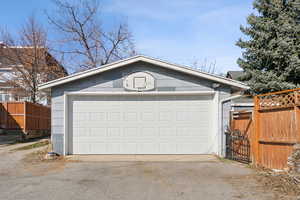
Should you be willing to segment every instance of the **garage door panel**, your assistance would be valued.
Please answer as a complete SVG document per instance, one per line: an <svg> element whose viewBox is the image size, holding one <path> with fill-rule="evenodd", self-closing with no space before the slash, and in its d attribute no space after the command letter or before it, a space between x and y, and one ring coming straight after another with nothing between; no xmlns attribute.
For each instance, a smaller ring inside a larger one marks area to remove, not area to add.
<svg viewBox="0 0 300 200"><path fill-rule="evenodd" d="M89 128L83 127L74 127L73 130L73 136L76 137L80 137L89 136Z"/></svg>
<svg viewBox="0 0 300 200"><path fill-rule="evenodd" d="M171 137L171 139L174 135L174 131L175 133L176 128L168 127L161 127L160 129L159 127L159 132L158 136L163 138L164 137L169 137L167 138Z"/></svg>
<svg viewBox="0 0 300 200"><path fill-rule="evenodd" d="M168 111L160 111L158 116L159 121L170 121L174 120L174 115L172 111L166 110Z"/></svg>
<svg viewBox="0 0 300 200"><path fill-rule="evenodd" d="M91 111L89 120L94 121L99 121L97 122L101 121L104 121L106 118L106 113L104 112L92 112Z"/></svg>
<svg viewBox="0 0 300 200"><path fill-rule="evenodd" d="M140 114L141 116L141 121L155 121L157 114L150 110L145 110L144 112Z"/></svg>
<svg viewBox="0 0 300 200"><path fill-rule="evenodd" d="M105 127L91 127L90 130L90 136L93 137L107 137L108 135L107 136L107 131Z"/></svg>
<svg viewBox="0 0 300 200"><path fill-rule="evenodd" d="M144 143L140 142L142 143L138 143L137 148L137 154L155 154L159 153L159 145L158 143L150 142L142 142Z"/></svg>
<svg viewBox="0 0 300 200"><path fill-rule="evenodd" d="M123 130L123 136L126 137L131 137L135 138L139 136L139 129L136 127L125 127Z"/></svg>
<svg viewBox="0 0 300 200"><path fill-rule="evenodd" d="M73 144L74 154L89 154L91 151L90 146L91 146L89 142L88 143L82 142L78 143L76 142L74 143Z"/></svg>
<svg viewBox="0 0 300 200"><path fill-rule="evenodd" d="M107 119L105 120L110 121L120 121L121 117L121 112L115 112L111 111L113 112L108 112L107 115Z"/></svg>
<svg viewBox="0 0 300 200"><path fill-rule="evenodd" d="M182 152L187 154L189 154L189 152L195 152L201 154L207 154L212 152L208 150L206 145L204 145L197 143L193 142L195 143L188 143L182 142L177 144L177 150L178 152Z"/></svg>
<svg viewBox="0 0 300 200"><path fill-rule="evenodd" d="M90 118L90 113L86 112L74 112L73 120L76 121L80 121L89 120Z"/></svg>
<svg viewBox="0 0 300 200"><path fill-rule="evenodd" d="M94 154L94 152L106 152L107 150L107 144L103 141L101 142L94 142L90 143L90 150L89 154Z"/></svg>
<svg viewBox="0 0 300 200"><path fill-rule="evenodd" d="M166 154L172 154L176 153L174 154L178 153L177 150L177 144L173 142L167 142L163 143L163 142L159 144L159 150L160 152L164 152Z"/></svg>
<svg viewBox="0 0 300 200"><path fill-rule="evenodd" d="M207 133L207 128L203 127L204 128L200 128L184 127L180 127L176 129L177 136L181 137L179 138L192 137L196 137L203 138L201 137L202 135L207 137L208 136L210 135L208 134Z"/></svg>
<svg viewBox="0 0 300 200"><path fill-rule="evenodd" d="M138 118L139 113L137 112L132 111L130 112L123 113L123 117L124 121L130 121L135 122L139 119Z"/></svg>
<svg viewBox="0 0 300 200"><path fill-rule="evenodd" d="M200 96L139 96L105 97L85 96L72 98L72 125L72 137L73 145L71 145L73 154L198 154L211 152L212 140L211 135L212 111L212 98Z"/></svg>
<svg viewBox="0 0 300 200"><path fill-rule="evenodd" d="M121 150L122 144L122 142L117 142L119 143L115 142L110 142L106 144L107 146L107 152L105 153L110 154L120 154L120 153L122 149Z"/></svg>
<svg viewBox="0 0 300 200"><path fill-rule="evenodd" d="M140 136L143 137L152 137L150 138L154 137L157 137L157 128L153 127L141 127L140 130Z"/></svg>
<svg viewBox="0 0 300 200"><path fill-rule="evenodd" d="M135 143L125 142L126 143L122 143L122 146L121 151L125 153L122 154L135 154L137 153L138 145L139 144Z"/></svg>
<svg viewBox="0 0 300 200"><path fill-rule="evenodd" d="M119 127L108 127L107 130L107 136L112 138L116 137L120 137L121 135L121 131Z"/></svg>

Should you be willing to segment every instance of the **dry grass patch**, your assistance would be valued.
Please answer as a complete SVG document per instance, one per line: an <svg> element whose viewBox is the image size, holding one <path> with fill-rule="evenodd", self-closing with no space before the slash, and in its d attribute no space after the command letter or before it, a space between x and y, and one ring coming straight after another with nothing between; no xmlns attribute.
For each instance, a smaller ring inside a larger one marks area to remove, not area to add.
<svg viewBox="0 0 300 200"><path fill-rule="evenodd" d="M67 161L63 156L60 156L53 160L45 159L45 155L49 152L50 146L49 144L47 147L40 149L42 150L35 151L26 155L23 159L24 165L24 169L31 173L34 175L38 176L45 175L52 172L56 172L60 171L64 169Z"/></svg>
<svg viewBox="0 0 300 200"><path fill-rule="evenodd" d="M257 178L258 181L263 184L266 189L270 189L279 193L282 194L289 196L293 196L300 197L300 174L293 174L286 172L276 172L269 170L262 169L258 169L257 172L258 175Z"/></svg>
<svg viewBox="0 0 300 200"><path fill-rule="evenodd" d="M13 149L12 151L17 151L28 150L41 147L49 145L49 140L46 140L38 142L28 145Z"/></svg>
<svg viewBox="0 0 300 200"><path fill-rule="evenodd" d="M36 164L43 162L49 162L62 161L66 161L66 160L64 156L59 156L54 159L45 159L46 154L50 151L51 148L49 143L45 145L42 145L46 148L43 148L40 150L35 151L31 153L27 154L23 160L27 163Z"/></svg>

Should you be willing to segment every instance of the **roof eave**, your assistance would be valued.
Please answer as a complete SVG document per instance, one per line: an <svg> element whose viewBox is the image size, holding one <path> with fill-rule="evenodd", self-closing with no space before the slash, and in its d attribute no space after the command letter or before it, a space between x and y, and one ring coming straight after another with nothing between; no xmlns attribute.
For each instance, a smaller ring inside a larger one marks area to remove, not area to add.
<svg viewBox="0 0 300 200"><path fill-rule="evenodd" d="M59 85L67 83L75 80L83 78L100 73L113 69L120 67L140 61L142 61L163 67L174 70L184 73L207 79L228 85L236 87L245 90L250 88L245 84L238 81L233 80L226 78L220 76L214 75L189 68L187 67L169 63L164 61L139 55L133 57L118 61L96 68L81 72L48 82L39 85L39 90L43 90L49 88Z"/></svg>

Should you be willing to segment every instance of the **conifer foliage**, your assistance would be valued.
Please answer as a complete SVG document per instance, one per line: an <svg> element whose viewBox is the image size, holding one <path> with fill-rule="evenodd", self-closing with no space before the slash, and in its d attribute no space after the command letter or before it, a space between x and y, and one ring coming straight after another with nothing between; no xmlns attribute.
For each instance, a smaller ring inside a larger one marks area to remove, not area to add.
<svg viewBox="0 0 300 200"><path fill-rule="evenodd" d="M245 75L240 79L247 82L251 88L250 93L256 94L300 87L300 0L255 0L253 4L254 7L257 12L248 16L247 20L248 26L241 26L241 31L245 34L247 39L239 39L236 45L243 49L243 57L238 59L238 65L245 71Z"/></svg>

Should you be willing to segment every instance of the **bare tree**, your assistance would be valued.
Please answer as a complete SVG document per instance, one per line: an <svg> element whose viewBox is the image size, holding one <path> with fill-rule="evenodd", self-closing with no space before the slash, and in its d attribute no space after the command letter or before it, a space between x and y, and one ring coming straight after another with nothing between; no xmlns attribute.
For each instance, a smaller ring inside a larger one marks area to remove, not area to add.
<svg viewBox="0 0 300 200"><path fill-rule="evenodd" d="M105 29L98 17L100 16L99 9L99 3L95 0L80 0L76 1L60 0L52 0L56 8L55 13L46 13L50 22L59 32L61 37L58 42L60 48L56 50L64 56L73 66L76 66L76 71L78 71L92 68L112 62L135 54L132 36L126 23L122 23L110 30Z"/></svg>
<svg viewBox="0 0 300 200"><path fill-rule="evenodd" d="M212 62L208 62L207 58L206 57L202 63L197 62L199 61L195 61L192 63L192 67L198 70L209 73L214 74L218 73L216 71L216 60L215 60Z"/></svg>
<svg viewBox="0 0 300 200"><path fill-rule="evenodd" d="M27 19L27 21L18 33L17 37L13 37L7 30L1 30L1 36L2 44L0 48L0 55L5 61L4 65L11 67L12 71L9 77L0 77L6 81L6 84L12 88L16 95L23 97L29 97L29 100L34 103L43 98L47 97L48 94L38 91L38 85L40 84L66 75L67 73L61 65L49 54L47 46L47 36L46 32L33 16Z"/></svg>

